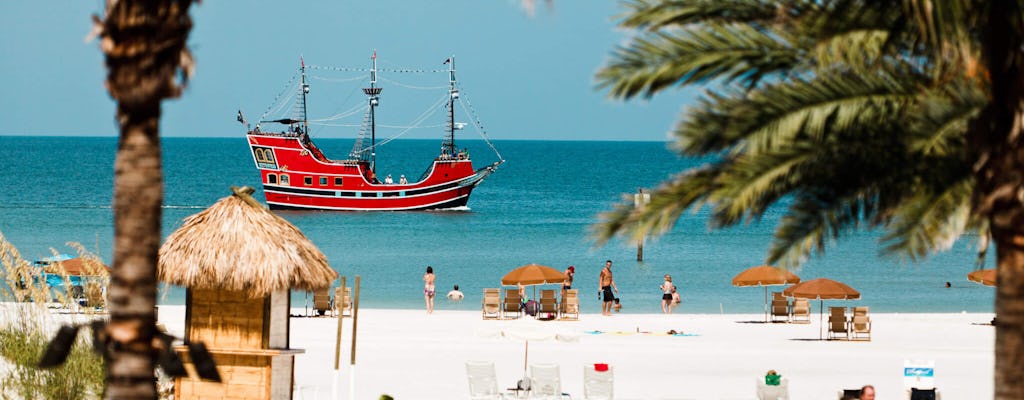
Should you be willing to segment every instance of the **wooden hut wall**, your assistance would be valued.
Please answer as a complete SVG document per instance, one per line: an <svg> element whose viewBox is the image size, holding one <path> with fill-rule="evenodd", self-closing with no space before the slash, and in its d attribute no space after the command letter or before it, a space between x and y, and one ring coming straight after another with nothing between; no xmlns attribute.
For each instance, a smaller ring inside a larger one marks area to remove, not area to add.
<svg viewBox="0 0 1024 400"><path fill-rule="evenodd" d="M265 349L269 347L269 327L266 320L270 301L268 297L250 298L245 292L214 289L188 289L187 296L186 337L191 341L203 341L210 349Z"/></svg>

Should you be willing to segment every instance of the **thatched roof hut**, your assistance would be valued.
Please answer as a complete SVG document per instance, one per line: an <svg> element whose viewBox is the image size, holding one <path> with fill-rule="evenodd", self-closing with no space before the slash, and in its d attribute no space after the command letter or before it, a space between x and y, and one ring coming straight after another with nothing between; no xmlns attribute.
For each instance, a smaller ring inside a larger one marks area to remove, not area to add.
<svg viewBox="0 0 1024 400"><path fill-rule="evenodd" d="M216 361L223 384L214 384L187 377L176 378L175 399L226 398L267 399L290 399L292 394L294 357L304 352L300 349L291 349L289 343L290 288L310 291L329 287L338 274L328 264L325 256L292 224L272 213L251 197L252 188L232 188L235 194L220 200L208 209L186 218L181 227L168 237L159 252L158 274L161 281L186 287L185 339L189 341L203 341ZM177 348L187 369L194 369L189 353L183 348Z"/></svg>
<svg viewBox="0 0 1024 400"><path fill-rule="evenodd" d="M251 197L252 187L232 188L235 194L220 200L208 209L186 218L181 227L168 237L159 252L158 274L161 281L190 288L205 288L244 291L255 298L279 290L293 288L311 291L328 287L337 276L324 255L301 231L289 222L271 212Z"/></svg>

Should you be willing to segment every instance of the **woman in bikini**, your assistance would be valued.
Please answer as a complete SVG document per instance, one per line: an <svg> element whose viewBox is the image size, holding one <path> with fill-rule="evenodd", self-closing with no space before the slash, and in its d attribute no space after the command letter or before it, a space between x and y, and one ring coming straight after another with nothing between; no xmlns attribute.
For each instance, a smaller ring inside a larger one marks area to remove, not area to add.
<svg viewBox="0 0 1024 400"><path fill-rule="evenodd" d="M424 294L427 312L430 314L433 312L434 305L435 289L435 276L431 266L428 266L424 275L423 280L425 284L424 289Z"/></svg>

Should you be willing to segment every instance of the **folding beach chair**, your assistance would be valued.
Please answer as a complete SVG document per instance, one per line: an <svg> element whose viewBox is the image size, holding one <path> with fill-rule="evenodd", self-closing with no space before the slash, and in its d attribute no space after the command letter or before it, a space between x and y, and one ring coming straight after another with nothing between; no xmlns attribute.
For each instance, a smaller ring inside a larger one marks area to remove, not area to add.
<svg viewBox="0 0 1024 400"><path fill-rule="evenodd" d="M324 288L314 291L313 300L313 307L315 314L321 316L325 314L332 309L331 304L330 288Z"/></svg>
<svg viewBox="0 0 1024 400"><path fill-rule="evenodd" d="M505 289L505 295L502 307L502 319L510 319L509 314L515 314L516 319L523 315L522 299L517 288L513 289Z"/></svg>
<svg viewBox="0 0 1024 400"><path fill-rule="evenodd" d="M606 371L598 371L595 366L584 366L584 398L588 400L614 400L614 390L613 383L614 381L613 368L609 366Z"/></svg>
<svg viewBox="0 0 1024 400"><path fill-rule="evenodd" d="M791 313L790 310L790 305L788 300L784 298L779 299L774 299L771 304L771 312L772 322L775 322L777 318L782 318L784 322L789 322Z"/></svg>
<svg viewBox="0 0 1024 400"><path fill-rule="evenodd" d="M500 288L483 288L482 313L483 319L497 319L501 318L501 313Z"/></svg>
<svg viewBox="0 0 1024 400"><path fill-rule="evenodd" d="M851 322L850 327L853 340L864 340L871 341L871 322L868 313L868 307L856 307Z"/></svg>
<svg viewBox="0 0 1024 400"><path fill-rule="evenodd" d="M810 323L810 301L806 299L794 299L793 304L791 310L791 322L800 323Z"/></svg>
<svg viewBox="0 0 1024 400"><path fill-rule="evenodd" d="M579 320L579 304L578 289L570 289L566 291L565 296L562 301L563 303L563 309L561 315L561 319L566 319Z"/></svg>
<svg viewBox="0 0 1024 400"><path fill-rule="evenodd" d="M828 334L829 339L833 339L838 338L840 334L844 335L846 340L850 340L850 335L849 322L845 316L846 308L844 307L829 307L830 313L828 323L829 329Z"/></svg>
<svg viewBox="0 0 1024 400"><path fill-rule="evenodd" d="M541 293L539 311L538 315L545 313L550 314L557 319L558 315L558 307L556 295L554 290L542 290Z"/></svg>
<svg viewBox="0 0 1024 400"><path fill-rule="evenodd" d="M335 315L344 316L351 316L352 303L351 287L337 287L335 290L335 295L333 304Z"/></svg>

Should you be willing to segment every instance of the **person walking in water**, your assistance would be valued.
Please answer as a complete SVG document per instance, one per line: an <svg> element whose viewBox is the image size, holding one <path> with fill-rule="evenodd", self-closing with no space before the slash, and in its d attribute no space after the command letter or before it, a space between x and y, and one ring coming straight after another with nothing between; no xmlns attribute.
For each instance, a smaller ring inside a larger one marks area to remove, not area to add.
<svg viewBox="0 0 1024 400"><path fill-rule="evenodd" d="M673 294L675 290L675 286L672 282L672 277L667 273L664 277L664 282L660 287L663 293L662 302L662 307L663 313L668 314L672 313L673 303Z"/></svg>
<svg viewBox="0 0 1024 400"><path fill-rule="evenodd" d="M426 271L423 277L424 285L424 297L428 314L432 314L434 308L435 286L435 276L431 266L427 266Z"/></svg>
<svg viewBox="0 0 1024 400"><path fill-rule="evenodd" d="M612 309L612 303L616 297L613 293L618 293L618 290L613 278L611 268L612 264L612 260L607 260L603 269L601 270L599 278L600 290L603 297L602 314L610 317Z"/></svg>

